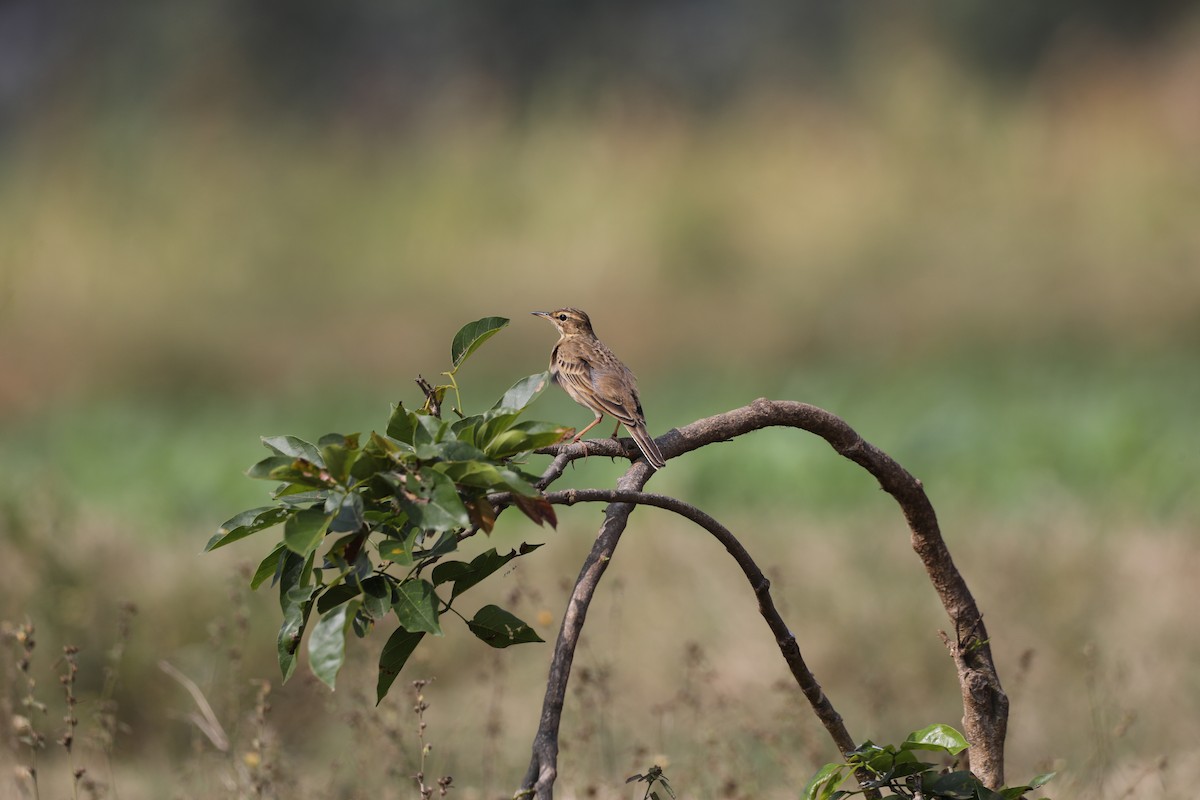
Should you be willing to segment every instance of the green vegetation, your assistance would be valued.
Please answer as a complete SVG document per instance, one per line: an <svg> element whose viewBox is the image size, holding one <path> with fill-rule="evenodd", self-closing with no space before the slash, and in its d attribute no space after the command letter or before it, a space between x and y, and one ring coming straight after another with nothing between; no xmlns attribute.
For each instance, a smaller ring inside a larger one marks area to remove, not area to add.
<svg viewBox="0 0 1200 800"><path fill-rule="evenodd" d="M868 790L887 790L889 796L935 800L1018 800L1034 789L1044 785L1053 777L1053 773L1039 775L1027 784L992 791L985 786L969 771L957 769L938 770L935 764L919 760L918 755L932 754L956 756L968 748L969 744L965 737L951 726L935 724L909 734L899 746L889 744L881 746L868 741L846 755L846 762L825 764L811 779L801 795L804 800L841 800ZM865 777L862 789L856 791L839 788L850 775L860 771Z"/></svg>

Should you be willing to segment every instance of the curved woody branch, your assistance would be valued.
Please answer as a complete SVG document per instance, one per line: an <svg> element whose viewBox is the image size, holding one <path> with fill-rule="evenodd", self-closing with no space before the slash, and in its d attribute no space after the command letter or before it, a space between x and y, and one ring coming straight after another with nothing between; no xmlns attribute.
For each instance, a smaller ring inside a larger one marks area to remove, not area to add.
<svg viewBox="0 0 1200 800"><path fill-rule="evenodd" d="M969 742L969 767L984 784L995 789L1003 785L1003 753L1009 704L998 679L981 614L942 537L936 515L920 481L882 451L866 441L841 418L810 404L760 399L750 405L698 421L665 434L656 441L667 458L768 427L794 427L822 436L836 452L865 468L898 503L910 529L912 544L957 633L947 643L957 670L964 706L964 732ZM541 720L522 794L535 794L541 800L549 800L556 775L558 725L574 651L590 601L634 507L627 502L615 502L607 507L604 523L577 579L555 648ZM638 458L638 451L624 440L590 440L576 444L556 446L539 451L557 456L540 481L544 487L558 478L568 462L586 455ZM618 482L616 498L639 492L653 473L648 465L638 459Z"/></svg>

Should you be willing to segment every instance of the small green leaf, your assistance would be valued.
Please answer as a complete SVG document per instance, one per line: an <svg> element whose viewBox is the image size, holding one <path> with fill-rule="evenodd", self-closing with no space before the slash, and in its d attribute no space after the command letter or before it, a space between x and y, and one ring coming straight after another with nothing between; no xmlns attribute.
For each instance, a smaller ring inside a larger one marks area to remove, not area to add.
<svg viewBox="0 0 1200 800"><path fill-rule="evenodd" d="M297 510L287 521L284 528L284 541L289 550L301 556L306 556L314 551L318 547L326 532L332 517L319 508Z"/></svg>
<svg viewBox="0 0 1200 800"><path fill-rule="evenodd" d="M495 404L494 409L510 409L518 411L523 409L546 388L549 381L549 372L541 372L522 379L509 388L499 401Z"/></svg>
<svg viewBox="0 0 1200 800"><path fill-rule="evenodd" d="M345 484L355 463L362 452L359 448L358 439L358 434L343 436L339 434L329 434L321 438L318 445L322 458L327 470L334 479Z"/></svg>
<svg viewBox="0 0 1200 800"><path fill-rule="evenodd" d="M486 551L477 556L470 562L446 562L435 567L431 577L435 585L450 581L454 582L450 602L463 592L477 584L516 558L534 551L542 544L523 544L520 548L503 555L499 554L495 548Z"/></svg>
<svg viewBox="0 0 1200 800"><path fill-rule="evenodd" d="M260 531L282 523L288 517L289 509L277 507L261 507L242 512L221 525L217 532L205 546L205 551L210 551L239 540Z"/></svg>
<svg viewBox="0 0 1200 800"><path fill-rule="evenodd" d="M272 476L278 470L282 468L290 468L297 460L287 456L277 455L273 455L261 460L249 468L246 472L247 476L254 479L261 479L278 480Z"/></svg>
<svg viewBox="0 0 1200 800"><path fill-rule="evenodd" d="M951 726L943 724L935 724L910 733L901 747L905 750L917 749L946 751L953 756L970 746L963 735Z"/></svg>
<svg viewBox="0 0 1200 800"><path fill-rule="evenodd" d="M392 585L384 575L375 575L362 581L363 597L363 609L373 620L380 620L391 610L393 603Z"/></svg>
<svg viewBox="0 0 1200 800"><path fill-rule="evenodd" d="M572 433L573 429L552 423L539 421L526 421L515 425L493 438L484 448L487 455L493 458L506 458L522 452L528 452L558 443Z"/></svg>
<svg viewBox="0 0 1200 800"><path fill-rule="evenodd" d="M278 455L288 457L293 460L300 459L308 461L321 467L325 467L325 462L318 448L314 445L306 441L293 436L274 436L261 438L262 443Z"/></svg>
<svg viewBox="0 0 1200 800"><path fill-rule="evenodd" d="M537 497L541 494L532 484L531 480L515 469L495 465L486 461L465 461L447 465L441 470L456 483L489 491L512 491L530 497Z"/></svg>
<svg viewBox="0 0 1200 800"><path fill-rule="evenodd" d="M361 594L361 590L351 577L345 582L335 585L320 595L317 602L317 613L324 615L334 608L345 603Z"/></svg>
<svg viewBox="0 0 1200 800"><path fill-rule="evenodd" d="M414 497L403 495L404 505L414 526L424 530L443 531L464 528L470 525L469 515L458 494L454 482L441 473L424 466L414 480L410 479L407 484L407 489Z"/></svg>
<svg viewBox="0 0 1200 800"><path fill-rule="evenodd" d="M845 779L846 771L845 764L833 763L828 763L821 768L810 780L802 792L801 797L805 800L828 800Z"/></svg>
<svg viewBox="0 0 1200 800"><path fill-rule="evenodd" d="M274 579L280 572L281 563L285 552L285 543L279 542L266 558L261 561L250 582L250 589L255 590L269 578Z"/></svg>
<svg viewBox="0 0 1200 800"><path fill-rule="evenodd" d="M337 674L344 662L345 654L345 640L347 629L347 615L357 610L357 604L352 603L339 605L321 617L310 634L308 648L310 668L314 675L331 689L335 688Z"/></svg>
<svg viewBox="0 0 1200 800"><path fill-rule="evenodd" d="M401 627L392 633L384 647L380 658L377 685L377 705L384 698L403 667L425 634L421 632L411 632Z"/></svg>
<svg viewBox="0 0 1200 800"><path fill-rule="evenodd" d="M306 459L294 459L286 456L274 455L260 461L247 470L246 474L251 478L304 484L309 487L322 488L329 485L329 479L322 466Z"/></svg>
<svg viewBox="0 0 1200 800"><path fill-rule="evenodd" d="M1026 788L1029 790L1039 788L1047 783L1055 777L1057 773L1056 771L1050 771L1052 772L1043 773L1036 776L1029 782Z"/></svg>
<svg viewBox="0 0 1200 800"><path fill-rule="evenodd" d="M423 462L470 462L485 458L484 454L474 446L461 441L451 439L446 441L425 443L416 447L416 457Z"/></svg>
<svg viewBox="0 0 1200 800"><path fill-rule="evenodd" d="M394 562L402 566L412 565L413 561L411 549L411 536L408 540L392 539L387 539L379 543L378 550L381 559Z"/></svg>
<svg viewBox="0 0 1200 800"><path fill-rule="evenodd" d="M413 446L442 442L450 428L449 423L429 414L416 414L417 425L413 433Z"/></svg>
<svg viewBox="0 0 1200 800"><path fill-rule="evenodd" d="M329 527L332 532L355 532L360 530L364 523L364 504L362 496L356 492L351 492L343 497L333 493L327 501L324 513L333 515ZM330 501L337 501L331 510Z"/></svg>
<svg viewBox="0 0 1200 800"><path fill-rule="evenodd" d="M452 365L455 370L480 346L488 339L508 324L510 320L500 317L486 317L461 327L455 336L452 343Z"/></svg>
<svg viewBox="0 0 1200 800"><path fill-rule="evenodd" d="M923 789L929 794L942 798L948 798L952 800L975 800L979 789L986 789L979 780L970 772L957 771L933 776L930 780L922 781Z"/></svg>
<svg viewBox="0 0 1200 800"><path fill-rule="evenodd" d="M278 658L284 683L288 680L295 671L296 661L296 653L300 644L309 613L313 605L311 599L316 587L303 587L289 590L284 598L283 607L283 621L278 635L277 644Z"/></svg>
<svg viewBox="0 0 1200 800"><path fill-rule="evenodd" d="M411 445L414 443L414 434L417 424L415 414L405 409L402 403L397 403L392 412L386 431L387 436L400 442ZM374 442L375 435L371 438Z"/></svg>
<svg viewBox="0 0 1200 800"><path fill-rule="evenodd" d="M413 632L427 632L441 637L442 632L438 619L438 599L432 584L422 579L412 578L399 584L393 608L400 623L407 630Z"/></svg>
<svg viewBox="0 0 1200 800"><path fill-rule="evenodd" d="M494 648L504 648L515 644L545 641L535 633L531 627L511 613L494 605L487 605L480 609L468 624L469 629L482 641Z"/></svg>

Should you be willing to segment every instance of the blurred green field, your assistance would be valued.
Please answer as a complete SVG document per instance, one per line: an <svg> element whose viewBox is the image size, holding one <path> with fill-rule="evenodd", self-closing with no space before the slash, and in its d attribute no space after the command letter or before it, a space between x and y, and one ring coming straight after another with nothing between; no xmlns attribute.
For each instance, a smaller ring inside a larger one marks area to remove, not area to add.
<svg viewBox="0 0 1200 800"><path fill-rule="evenodd" d="M402 691L372 711L372 664L383 637L360 643L333 696L302 675L274 691L266 732L254 728L252 678L278 682L273 640L278 611L268 591L247 598L232 570L263 556L270 533L208 556L198 552L217 524L266 495L240 472L260 457L259 435L382 429L390 401L418 399L412 378L444 370L458 325L494 313L514 320L460 375L468 407L485 407L514 380L544 368L553 333L525 312L571 303L589 310L600 334L639 374L652 433L767 396L808 401L837 413L924 481L953 552L987 617L1002 679L1011 696L1010 779L1060 767L1051 797L1131 798L1185 795L1200 777L1194 598L1200 463L1200 121L1192 95L1197 64L1187 41L1153 59L1065 65L1017 95L980 89L934 53L916 50L887 70L871 69L839 101L766 89L710 120L634 101L588 111L548 101L519 121L483 112L435 121L400 141L376 141L333 125L306 130L218 113L51 118L17 132L0 155L0 621L34 621L42 729L57 732L63 711L55 676L62 644L81 644L84 728L93 723L121 602L139 605L116 694L122 722L110 775L92 732L82 750L90 771L126 797L248 796L250 741L261 732L279 796L409 797L415 725ZM589 620L564 723L562 796L628 797L623 778L659 761L684 797L793 797L831 749L799 699L724 551L674 520L639 510ZM945 622L890 499L817 439L771 430L674 461L650 486L700 504L734 528L768 570L807 659L857 738L890 739L932 722L958 723L958 688L936 632ZM550 647L491 652L451 630L401 678L429 677L435 771L452 773L462 798L509 796L524 770ZM492 544L550 543L481 591L524 612L550 640L600 511L577 507L554 533L504 519ZM192 702L155 664L165 658L204 689L235 743L218 755L185 719ZM622 467L594 458L565 477L567 485L610 486ZM588 413L550 392L536 402L536 416L579 426ZM0 669L6 717L17 713L23 685L10 657ZM41 771L53 797L69 792L53 744ZM6 727L5 766L26 757Z"/></svg>

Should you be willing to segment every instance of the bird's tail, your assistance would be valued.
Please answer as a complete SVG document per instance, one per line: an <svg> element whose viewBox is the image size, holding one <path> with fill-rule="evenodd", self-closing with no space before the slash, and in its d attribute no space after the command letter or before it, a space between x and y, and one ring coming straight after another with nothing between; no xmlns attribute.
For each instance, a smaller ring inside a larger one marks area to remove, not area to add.
<svg viewBox="0 0 1200 800"><path fill-rule="evenodd" d="M625 426L643 454L647 462L651 464L656 470L665 467L665 461L655 441L648 433L643 423L637 423L632 426Z"/></svg>

